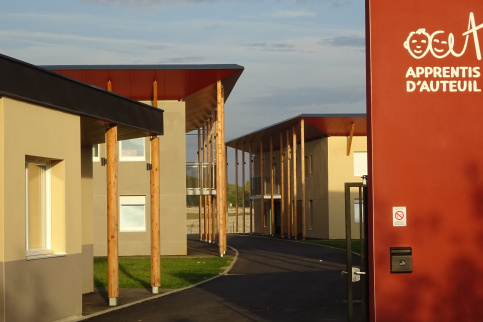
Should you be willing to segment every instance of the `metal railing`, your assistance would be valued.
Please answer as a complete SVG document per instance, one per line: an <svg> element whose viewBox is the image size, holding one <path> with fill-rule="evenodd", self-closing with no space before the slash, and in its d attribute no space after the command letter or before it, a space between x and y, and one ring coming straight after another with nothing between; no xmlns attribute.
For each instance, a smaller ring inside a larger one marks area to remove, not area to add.
<svg viewBox="0 0 483 322"><path fill-rule="evenodd" d="M207 192L216 190L215 169L216 166L215 163L209 162L205 162L201 163L186 163L186 186L187 192L200 192L202 191Z"/></svg>

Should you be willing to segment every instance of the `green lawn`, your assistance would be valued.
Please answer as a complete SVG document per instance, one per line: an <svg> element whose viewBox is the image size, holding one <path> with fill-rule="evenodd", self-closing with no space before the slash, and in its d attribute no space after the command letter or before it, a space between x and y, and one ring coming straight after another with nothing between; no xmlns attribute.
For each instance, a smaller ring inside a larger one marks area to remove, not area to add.
<svg viewBox="0 0 483 322"><path fill-rule="evenodd" d="M322 245L333 247L335 248L346 249L346 241L345 239L341 240L325 240L307 239L309 240L305 240L302 242L308 243ZM360 241L361 240L357 239L356 240L352 240L351 247L352 251L355 252L360 253Z"/></svg>
<svg viewBox="0 0 483 322"><path fill-rule="evenodd" d="M227 266L231 263L232 259L227 257L215 257L211 258L161 258L161 288L175 289L185 287L202 281L222 273ZM151 288L151 261L149 257L121 257L119 260L119 288ZM96 288L107 288L107 258L103 257L94 259L94 283Z"/></svg>

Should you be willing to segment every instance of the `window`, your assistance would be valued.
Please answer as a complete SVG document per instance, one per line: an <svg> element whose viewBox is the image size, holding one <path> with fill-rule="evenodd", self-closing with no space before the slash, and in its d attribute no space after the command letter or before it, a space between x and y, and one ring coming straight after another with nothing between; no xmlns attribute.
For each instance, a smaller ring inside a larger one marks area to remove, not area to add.
<svg viewBox="0 0 483 322"><path fill-rule="evenodd" d="M309 158L309 173L312 173L313 171L313 155L310 155Z"/></svg>
<svg viewBox="0 0 483 322"><path fill-rule="evenodd" d="M145 196L120 196L120 232L142 232L146 231L145 208Z"/></svg>
<svg viewBox="0 0 483 322"><path fill-rule="evenodd" d="M99 144L95 145L93 145L92 148L92 154L93 162L98 162L100 161L99 152Z"/></svg>
<svg viewBox="0 0 483 322"><path fill-rule="evenodd" d="M122 161L145 161L145 138L138 138L134 139L119 141L119 151L120 149L119 160Z"/></svg>
<svg viewBox="0 0 483 322"><path fill-rule="evenodd" d="M363 211L363 208L361 208L362 204L362 203L359 199L355 199L354 202L354 222L356 223L360 223L361 216L361 210L362 212L362 219L364 215Z"/></svg>
<svg viewBox="0 0 483 322"><path fill-rule="evenodd" d="M309 205L308 203L309 210L308 208L309 218L309 225L308 229L311 230L313 230L313 200L309 200Z"/></svg>
<svg viewBox="0 0 483 322"><path fill-rule="evenodd" d="M312 155L308 156L305 156L305 176L307 180L312 172Z"/></svg>
<svg viewBox="0 0 483 322"><path fill-rule="evenodd" d="M52 253L51 248L51 202L50 163L45 161L29 159L26 163L25 169L26 173L26 255L38 255Z"/></svg>
<svg viewBox="0 0 483 322"><path fill-rule="evenodd" d="M354 152L354 176L357 177L361 177L368 174L367 161L367 152Z"/></svg>

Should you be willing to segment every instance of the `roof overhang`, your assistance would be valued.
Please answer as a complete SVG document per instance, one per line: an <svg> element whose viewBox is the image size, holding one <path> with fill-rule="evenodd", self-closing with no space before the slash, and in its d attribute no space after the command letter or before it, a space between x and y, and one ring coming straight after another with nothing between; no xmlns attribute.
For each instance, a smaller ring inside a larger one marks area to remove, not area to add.
<svg viewBox="0 0 483 322"><path fill-rule="evenodd" d="M118 139L120 140L146 136L163 134L163 111L142 103L66 77L39 67L0 54L0 96L6 96L46 107L81 116L82 144L87 145L104 142L106 128L114 125L118 125Z"/></svg>
<svg viewBox="0 0 483 322"><path fill-rule="evenodd" d="M268 151L270 146L270 136L272 139L273 150L280 150L280 135L283 135L283 142L286 142L287 130L291 141L294 127L297 134L297 142L300 143L300 125L302 118L304 121L304 133L305 141L307 142L326 137L333 136L350 136L353 124L354 126L353 136L367 136L367 122L365 114L303 114L298 116L270 126L226 142L227 146L241 150L245 152L249 152L249 144L251 147L251 151L255 154L260 152L260 143L262 142L264 151Z"/></svg>
<svg viewBox="0 0 483 322"><path fill-rule="evenodd" d="M158 101L168 100L186 101L186 132L190 132L199 128L208 122L209 118L215 114L217 104L216 91L216 82L221 81L223 85L225 101L227 100L245 67L234 64L208 64L204 65L52 65L43 67L61 74L106 90L109 80L112 86L112 91L118 94L135 100L153 102L153 82L157 81L157 89Z"/></svg>

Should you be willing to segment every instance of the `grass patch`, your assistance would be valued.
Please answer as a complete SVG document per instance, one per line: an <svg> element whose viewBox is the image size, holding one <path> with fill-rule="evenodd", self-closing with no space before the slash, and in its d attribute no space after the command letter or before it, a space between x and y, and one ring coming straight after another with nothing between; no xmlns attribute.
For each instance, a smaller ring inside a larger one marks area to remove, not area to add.
<svg viewBox="0 0 483 322"><path fill-rule="evenodd" d="M330 240L307 239L302 242L321 245L333 247L335 248L346 249L346 240L344 239ZM360 252L361 247L360 244L360 240L358 239L355 239L351 240L351 248L353 252L361 253Z"/></svg>
<svg viewBox="0 0 483 322"><path fill-rule="evenodd" d="M227 266L231 263L232 259L227 257L212 257L208 258L161 258L161 288L175 289L185 287L202 281L222 273ZM121 257L119 260L119 288L151 288L151 259L148 257ZM107 288L107 257L94 258L94 284L96 288Z"/></svg>

